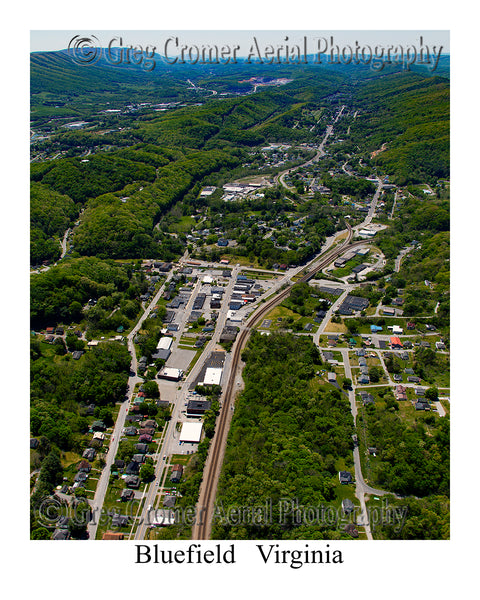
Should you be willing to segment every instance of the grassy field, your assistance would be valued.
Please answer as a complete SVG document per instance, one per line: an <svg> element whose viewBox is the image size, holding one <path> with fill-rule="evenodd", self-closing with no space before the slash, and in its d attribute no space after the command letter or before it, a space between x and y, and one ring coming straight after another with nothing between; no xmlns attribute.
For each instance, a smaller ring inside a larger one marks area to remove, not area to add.
<svg viewBox="0 0 480 600"><path fill-rule="evenodd" d="M330 320L326 326L325 328L325 332L332 333L345 333L347 332L347 328L344 323L334 323Z"/></svg>
<svg viewBox="0 0 480 600"><path fill-rule="evenodd" d="M256 257L253 262L246 256L241 256L233 254L225 254L220 256L222 260L228 260L234 264L239 264L243 267L245 266L250 267L256 269L260 269L262 266Z"/></svg>
<svg viewBox="0 0 480 600"><path fill-rule="evenodd" d="M176 223L171 224L169 228L171 232L176 233L186 233L191 231L194 227L196 222L191 216L182 216Z"/></svg>

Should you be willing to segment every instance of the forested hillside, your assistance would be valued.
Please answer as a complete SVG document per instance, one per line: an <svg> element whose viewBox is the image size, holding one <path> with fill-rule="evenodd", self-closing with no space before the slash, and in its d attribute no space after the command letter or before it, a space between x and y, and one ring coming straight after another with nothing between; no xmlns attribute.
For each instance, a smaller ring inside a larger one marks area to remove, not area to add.
<svg viewBox="0 0 480 600"><path fill-rule="evenodd" d="M335 490L338 480L339 467L351 464L353 423L348 400L340 391L327 386L320 386L314 376L323 363L311 339L296 337L290 334L274 334L266 337L254 332L244 353L246 388L236 402L219 487L217 500L226 514L230 507L258 507L272 502L272 521L258 526L242 522L237 525L219 522L214 529L214 537L220 539L331 539L343 535L333 527L319 521L313 524L295 523L291 516L283 521L279 509L281 499L290 499L306 506L334 505L338 509Z"/></svg>
<svg viewBox="0 0 480 600"><path fill-rule="evenodd" d="M360 109L358 117L352 127L352 133L355 140L371 152L378 151L384 143L387 148L375 156L375 162L387 173L393 175L396 183L400 184L430 181L449 176L449 82L446 78L435 77L426 78L422 75L411 73L397 73L372 80L358 86L354 98Z"/></svg>

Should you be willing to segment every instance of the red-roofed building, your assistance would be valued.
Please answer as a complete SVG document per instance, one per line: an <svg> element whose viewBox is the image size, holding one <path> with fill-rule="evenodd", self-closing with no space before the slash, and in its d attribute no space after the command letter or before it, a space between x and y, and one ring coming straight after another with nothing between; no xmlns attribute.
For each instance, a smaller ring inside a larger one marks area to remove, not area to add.
<svg viewBox="0 0 480 600"><path fill-rule="evenodd" d="M401 343L400 338L396 336L391 336L390 339L391 348L403 348L403 344Z"/></svg>
<svg viewBox="0 0 480 600"><path fill-rule="evenodd" d="M103 534L102 539L105 540L123 540L124 538L124 533L120 532L107 531Z"/></svg>

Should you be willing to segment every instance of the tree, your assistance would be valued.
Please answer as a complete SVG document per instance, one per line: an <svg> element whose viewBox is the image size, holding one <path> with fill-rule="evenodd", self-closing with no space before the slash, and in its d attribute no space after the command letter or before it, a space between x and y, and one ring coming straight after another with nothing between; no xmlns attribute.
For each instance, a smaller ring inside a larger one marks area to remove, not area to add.
<svg viewBox="0 0 480 600"><path fill-rule="evenodd" d="M359 324L358 320L354 319L346 319L345 322L348 330L350 334L358 333Z"/></svg>
<svg viewBox="0 0 480 600"><path fill-rule="evenodd" d="M369 370L369 376L372 383L376 383L380 380L383 375L383 371L380 367L376 366L372 366Z"/></svg>
<svg viewBox="0 0 480 600"><path fill-rule="evenodd" d="M160 394L157 382L152 380L153 381L146 381L143 385L143 390L147 396L147 397L152 398L159 398Z"/></svg>
<svg viewBox="0 0 480 600"><path fill-rule="evenodd" d="M155 403L151 402L143 402L139 405L139 409L142 414L154 417L158 414L158 408Z"/></svg>
<svg viewBox="0 0 480 600"><path fill-rule="evenodd" d="M51 537L51 531L44 527L40 527L32 530L30 538L33 540L49 540Z"/></svg>
<svg viewBox="0 0 480 600"><path fill-rule="evenodd" d="M39 481L47 485L51 489L61 482L63 477L63 469L58 452L56 450L52 450L43 461L39 477Z"/></svg>
<svg viewBox="0 0 480 600"><path fill-rule="evenodd" d="M68 351L72 352L74 351L83 350L85 347L85 342L77 337L76 335L70 332L68 332L65 339Z"/></svg>
<svg viewBox="0 0 480 600"><path fill-rule="evenodd" d="M118 458L127 462L131 461L132 458L135 453L134 443L126 440L122 440L119 444L117 452L117 456Z"/></svg>
<svg viewBox="0 0 480 600"><path fill-rule="evenodd" d="M428 400L433 401L439 400L438 399L438 389L435 387L429 387L425 392L425 396Z"/></svg>
<svg viewBox="0 0 480 600"><path fill-rule="evenodd" d="M139 474L142 481L146 482L151 481L154 477L155 473L155 469L153 464L151 463L144 463L140 469L140 473Z"/></svg>

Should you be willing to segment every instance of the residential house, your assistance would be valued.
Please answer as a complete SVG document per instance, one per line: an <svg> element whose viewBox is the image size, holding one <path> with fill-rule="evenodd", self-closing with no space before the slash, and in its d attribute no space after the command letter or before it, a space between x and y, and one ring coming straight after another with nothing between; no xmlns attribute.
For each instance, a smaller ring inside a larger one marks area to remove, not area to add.
<svg viewBox="0 0 480 600"><path fill-rule="evenodd" d="M53 534L51 539L54 540L66 540L70 539L70 534L68 530L64 529L56 529Z"/></svg>
<svg viewBox="0 0 480 600"><path fill-rule="evenodd" d="M144 454L148 453L149 449L149 448L148 444L143 443L139 443L134 446L134 447L137 453L141 453Z"/></svg>
<svg viewBox="0 0 480 600"><path fill-rule="evenodd" d="M155 428L151 427L144 427L139 429L139 435L146 435L153 436L155 433Z"/></svg>
<svg viewBox="0 0 480 600"><path fill-rule="evenodd" d="M163 506L167 508L172 508L175 506L176 502L176 496L168 495L164 497Z"/></svg>
<svg viewBox="0 0 480 600"><path fill-rule="evenodd" d="M393 336L391 337L390 338L390 344L392 349L401 348L403 348L403 345L399 337L397 336Z"/></svg>
<svg viewBox="0 0 480 600"><path fill-rule="evenodd" d="M348 534L352 537L354 538L358 538L358 531L355 526L354 524L350 523L351 524L347 524L344 529L344 532Z"/></svg>
<svg viewBox="0 0 480 600"><path fill-rule="evenodd" d="M93 448L88 448L83 452L82 457L87 460L92 461L94 460L96 454L96 450Z"/></svg>
<svg viewBox="0 0 480 600"><path fill-rule="evenodd" d="M424 400L418 400L415 404L415 410L430 410L430 406L428 402Z"/></svg>
<svg viewBox="0 0 480 600"><path fill-rule="evenodd" d="M135 461L132 460L127 466L125 470L126 475L136 475L139 473L140 467L139 463Z"/></svg>
<svg viewBox="0 0 480 600"><path fill-rule="evenodd" d="M85 416L93 416L95 409L96 405L93 403L91 403L85 408L83 412Z"/></svg>
<svg viewBox="0 0 480 600"><path fill-rule="evenodd" d="M107 531L102 535L102 540L123 540L124 538L124 533L120 532Z"/></svg>
<svg viewBox="0 0 480 600"><path fill-rule="evenodd" d="M80 471L86 472L88 473L91 469L91 465L88 461L88 460L83 459L77 466L77 471L82 472Z"/></svg>
<svg viewBox="0 0 480 600"><path fill-rule="evenodd" d="M121 501L128 501L134 498L135 493L132 488L131 490L127 488L122 491L121 498L120 496Z"/></svg>
<svg viewBox="0 0 480 600"><path fill-rule="evenodd" d="M113 527L124 527L128 525L130 520L129 516L127 515L123 515L116 513L114 514L113 514L111 523Z"/></svg>
<svg viewBox="0 0 480 600"><path fill-rule="evenodd" d="M126 476L125 483L126 487L134 489L138 489L140 485L140 480L139 476L135 475L131 475L127 477Z"/></svg>
<svg viewBox="0 0 480 600"><path fill-rule="evenodd" d="M340 471L339 474L339 480L341 484L348 484L352 483L352 476L350 472L346 471Z"/></svg>
<svg viewBox="0 0 480 600"><path fill-rule="evenodd" d="M130 427L126 427L124 430L125 435L129 436L133 436L137 435L138 432L136 427L132 426L128 426Z"/></svg>
<svg viewBox="0 0 480 600"><path fill-rule="evenodd" d="M355 508L353 503L349 498L345 498L342 502L342 509L344 514L346 515L351 513L354 509Z"/></svg>
<svg viewBox="0 0 480 600"><path fill-rule="evenodd" d="M359 393L362 399L363 405L366 406L370 404L374 405L375 401L373 395L364 391L362 391Z"/></svg>
<svg viewBox="0 0 480 600"><path fill-rule="evenodd" d="M183 466L178 464L174 464L172 469L172 473L170 479L170 481L176 483L180 482L181 479L183 475Z"/></svg>
<svg viewBox="0 0 480 600"><path fill-rule="evenodd" d="M98 421L94 421L91 427L92 431L105 431L106 429L106 425L102 422L104 421L96 420Z"/></svg>

